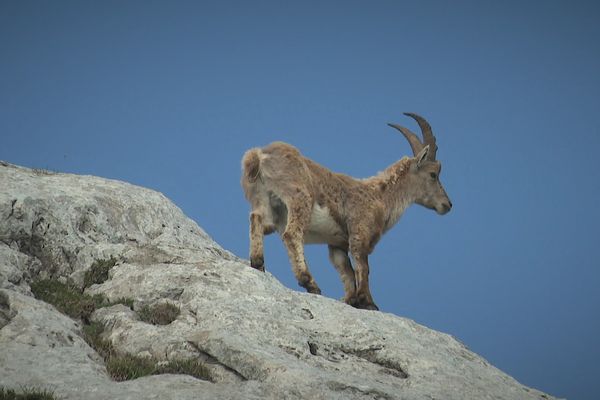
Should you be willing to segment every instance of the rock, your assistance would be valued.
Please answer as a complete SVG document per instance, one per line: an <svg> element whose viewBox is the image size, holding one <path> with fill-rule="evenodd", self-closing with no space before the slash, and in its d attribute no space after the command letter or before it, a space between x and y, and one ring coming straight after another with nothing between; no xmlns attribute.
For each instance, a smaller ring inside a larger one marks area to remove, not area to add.
<svg viewBox="0 0 600 400"><path fill-rule="evenodd" d="M355 309L336 300L286 289L270 274L251 269L247 262L224 250L162 194L125 183L95 177L43 172L0 163L0 372L0 386L14 388L33 386L48 389L63 399L507 399L551 399L547 394L525 387L484 360L449 335L433 331L410 320L389 314ZM70 279L83 288L83 275L97 259L117 258L108 280L85 289L85 294L101 294L112 300L132 297L135 309L167 301L180 308L179 317L168 325L154 325L141 321L137 313L122 304L95 310L90 319L105 326L104 336L119 352L165 360L188 358L201 360L211 371L214 383L184 375L155 375L124 382L111 381L101 357L82 339L82 325L33 297L28 284L38 278Z"/></svg>

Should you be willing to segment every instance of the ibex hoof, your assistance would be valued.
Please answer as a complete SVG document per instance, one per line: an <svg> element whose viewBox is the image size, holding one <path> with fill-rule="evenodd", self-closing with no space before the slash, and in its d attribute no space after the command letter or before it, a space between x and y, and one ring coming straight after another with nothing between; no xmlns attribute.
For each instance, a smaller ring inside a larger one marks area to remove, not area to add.
<svg viewBox="0 0 600 400"><path fill-rule="evenodd" d="M372 310L377 311L380 309L373 303L369 303L371 304L363 304L358 307L359 308L367 310Z"/></svg>
<svg viewBox="0 0 600 400"><path fill-rule="evenodd" d="M353 297L345 298L342 300L348 305L358 308L358 303L359 305L358 298L355 296L351 296Z"/></svg>
<svg viewBox="0 0 600 400"><path fill-rule="evenodd" d="M355 304L351 304L356 308L368 310L373 310L378 311L379 309L374 302L370 299L360 298L362 296L359 296Z"/></svg>
<svg viewBox="0 0 600 400"><path fill-rule="evenodd" d="M321 291L319 287L314 283L305 284L299 283L300 285L301 286L305 288L308 293L321 295Z"/></svg>
<svg viewBox="0 0 600 400"><path fill-rule="evenodd" d="M309 293L321 295L321 291L320 289L314 280L314 279L307 274L302 275L302 279L298 282L300 286L305 288Z"/></svg>
<svg viewBox="0 0 600 400"><path fill-rule="evenodd" d="M258 260L251 260L251 267L258 270L262 272L265 272L264 260L262 258Z"/></svg>

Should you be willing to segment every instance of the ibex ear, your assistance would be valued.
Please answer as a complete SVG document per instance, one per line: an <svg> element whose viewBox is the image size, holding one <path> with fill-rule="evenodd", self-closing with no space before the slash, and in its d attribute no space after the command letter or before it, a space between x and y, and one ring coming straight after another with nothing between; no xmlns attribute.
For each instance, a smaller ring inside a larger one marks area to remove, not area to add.
<svg viewBox="0 0 600 400"><path fill-rule="evenodd" d="M415 158L417 159L417 167L420 168L422 163L426 158L428 154L429 150L429 145L426 145L416 156Z"/></svg>

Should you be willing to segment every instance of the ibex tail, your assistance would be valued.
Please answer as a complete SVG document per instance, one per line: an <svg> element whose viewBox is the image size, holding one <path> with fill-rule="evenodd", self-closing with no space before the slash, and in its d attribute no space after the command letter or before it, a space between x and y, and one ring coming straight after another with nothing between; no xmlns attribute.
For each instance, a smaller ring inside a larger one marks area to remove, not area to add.
<svg viewBox="0 0 600 400"><path fill-rule="evenodd" d="M259 149L255 148L250 150L245 153L242 162L242 166L244 173L244 175L248 182L254 182L258 179L260 172L260 158Z"/></svg>

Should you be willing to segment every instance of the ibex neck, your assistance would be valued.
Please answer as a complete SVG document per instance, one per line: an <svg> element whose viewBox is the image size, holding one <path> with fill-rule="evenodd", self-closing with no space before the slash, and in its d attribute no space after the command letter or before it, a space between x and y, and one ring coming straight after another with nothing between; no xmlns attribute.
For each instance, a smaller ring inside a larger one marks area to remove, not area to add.
<svg viewBox="0 0 600 400"><path fill-rule="evenodd" d="M377 175L371 178L374 185L379 188L383 202L384 202L386 211L386 217L385 232L396 224L408 206L415 202L414 196L407 181L410 165L410 159L405 157L393 164Z"/></svg>

